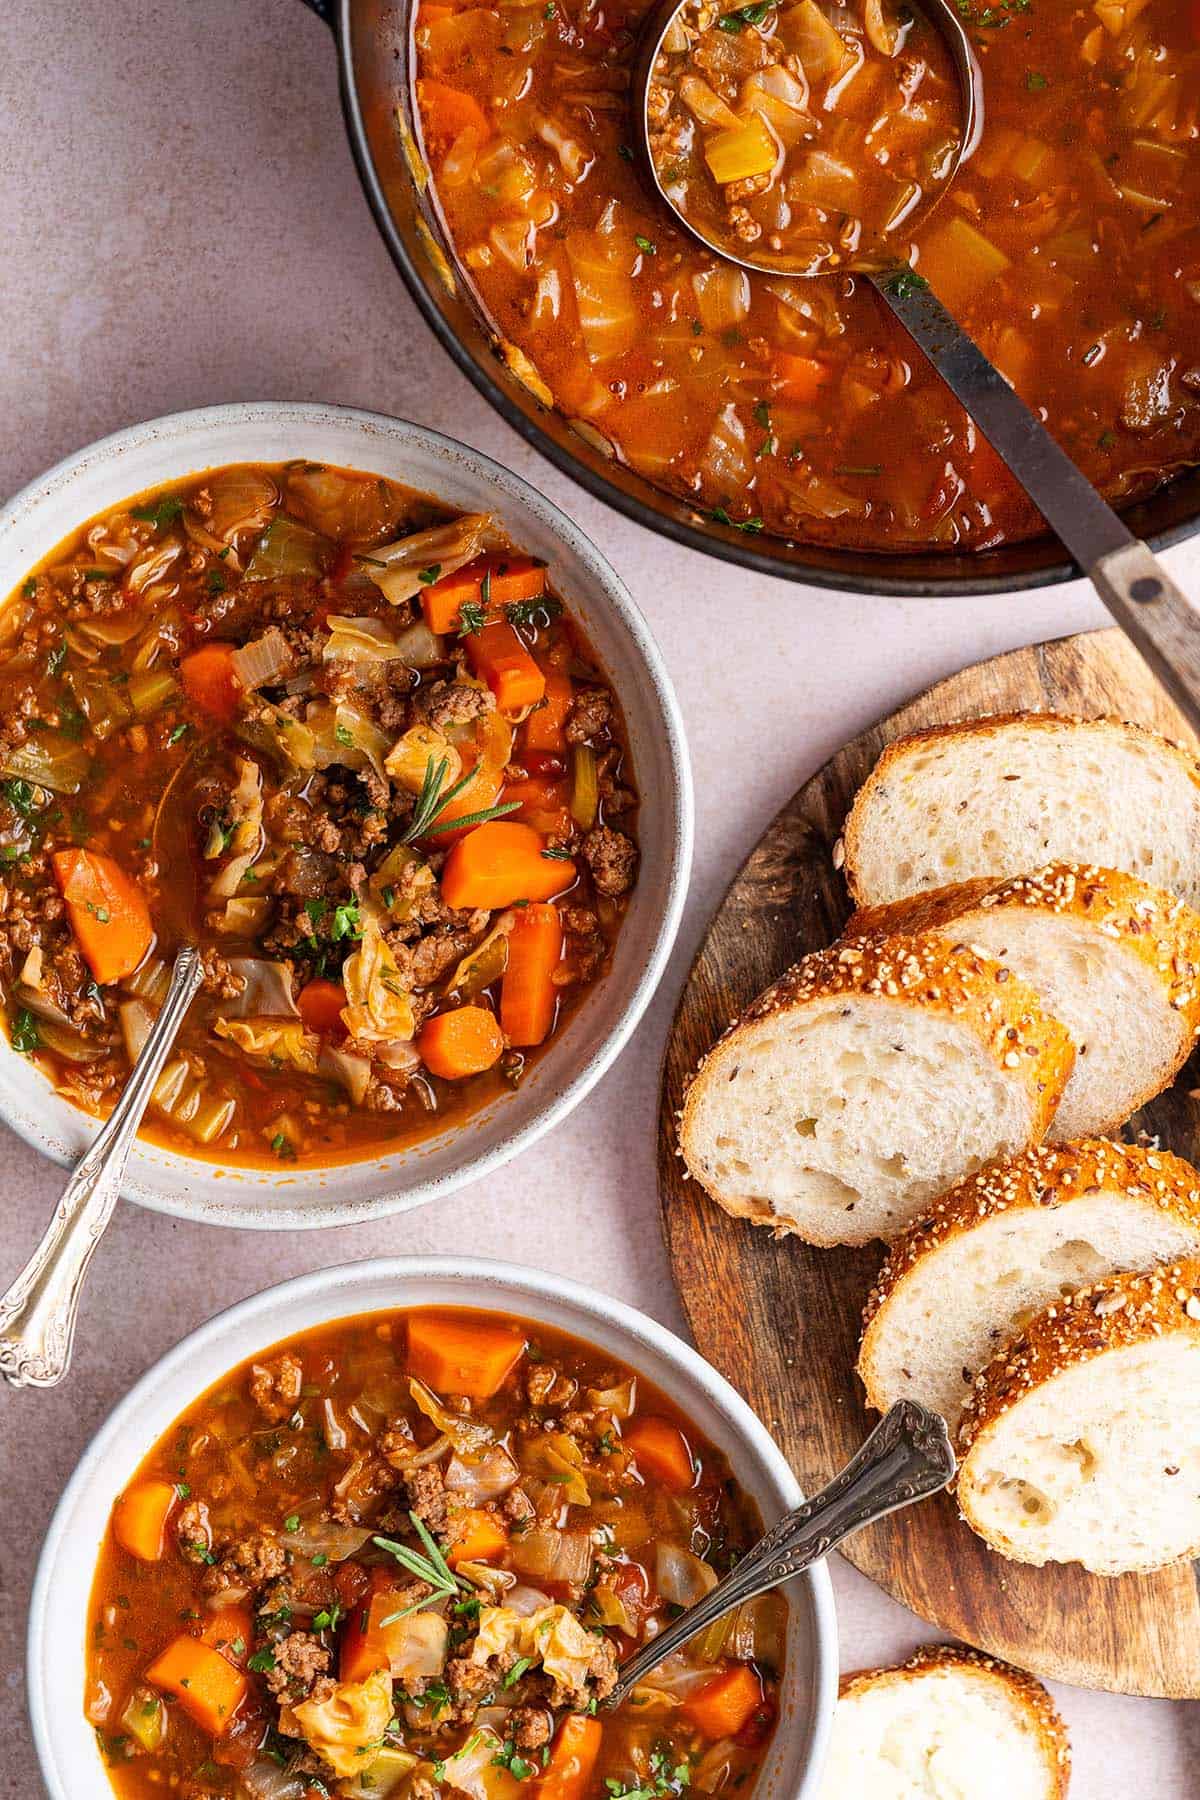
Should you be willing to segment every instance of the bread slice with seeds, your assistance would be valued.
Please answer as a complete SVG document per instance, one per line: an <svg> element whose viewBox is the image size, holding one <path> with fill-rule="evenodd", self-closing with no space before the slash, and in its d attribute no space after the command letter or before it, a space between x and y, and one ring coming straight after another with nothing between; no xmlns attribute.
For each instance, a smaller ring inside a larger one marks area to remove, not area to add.
<svg viewBox="0 0 1200 1800"><path fill-rule="evenodd" d="M1034 1678L1006 1664L962 1647L944 1646L921 1650L901 1667L869 1670L842 1680L819 1800L881 1800L884 1795L910 1800L946 1800L955 1795L977 1800L1065 1800L1070 1776L1070 1751L1065 1727L1045 1688Z"/></svg>
<svg viewBox="0 0 1200 1800"><path fill-rule="evenodd" d="M977 1378L962 1416L957 1497L966 1522L1000 1554L1025 1563L1078 1562L1097 1575L1147 1572L1200 1554L1200 1259L1192 1258L1145 1273L1115 1275L1045 1310Z"/></svg>
<svg viewBox="0 0 1200 1800"><path fill-rule="evenodd" d="M1200 1255L1200 1173L1177 1156L1099 1139L1037 1148L1010 1160L991 1163L941 1196L891 1249L867 1303L858 1367L870 1404L882 1413L898 1398L916 1398L940 1413L954 1432L975 1375L1018 1335L1024 1323L1047 1306L1113 1272L1147 1270L1158 1264Z"/></svg>
<svg viewBox="0 0 1200 1800"><path fill-rule="evenodd" d="M932 935L848 940L806 957L756 1000L716 1044L691 1080L680 1120L680 1146L689 1171L725 1210L821 1246L897 1236L936 1194L989 1159L1025 1148L1042 1139L1071 1071L1074 1053L1066 1029L1045 1011L1033 990L997 962Z"/></svg>
<svg viewBox="0 0 1200 1800"><path fill-rule="evenodd" d="M854 915L850 933L932 931L970 944L1009 967L1038 991L1046 1008L1066 1026L1075 1042L1076 1065L1048 1134L1053 1139L1066 1140L1114 1131L1144 1103L1169 1085L1189 1055L1200 1027L1200 915L1171 893L1120 871L1072 863L1058 863L995 885L986 878L949 886Z"/></svg>
<svg viewBox="0 0 1200 1800"><path fill-rule="evenodd" d="M1000 879L1059 860L1092 863L1137 875L1200 908L1200 766L1192 755L1150 731L1112 719L1079 720L1047 713L1004 714L926 730L890 744L859 791L844 827L842 854L852 895L859 906L880 905L916 892L982 876Z"/></svg>

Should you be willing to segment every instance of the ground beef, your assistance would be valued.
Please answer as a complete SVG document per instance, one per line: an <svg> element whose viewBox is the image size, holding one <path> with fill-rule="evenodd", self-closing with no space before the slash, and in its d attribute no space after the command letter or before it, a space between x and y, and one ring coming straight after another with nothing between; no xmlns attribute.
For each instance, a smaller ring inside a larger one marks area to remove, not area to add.
<svg viewBox="0 0 1200 1800"><path fill-rule="evenodd" d="M535 1517L535 1508L527 1495L521 1487L517 1486L509 1490L500 1501L501 1511L510 1522L518 1524L526 1523Z"/></svg>
<svg viewBox="0 0 1200 1800"><path fill-rule="evenodd" d="M274 1695L293 1704L309 1693L318 1677L327 1673L331 1664L331 1652L323 1646L317 1637L305 1631L295 1631L274 1645L274 1666L265 1672L266 1685Z"/></svg>
<svg viewBox="0 0 1200 1800"><path fill-rule="evenodd" d="M206 991L221 999L230 1000L238 997L245 991L246 977L235 972L228 960L214 949L204 949L200 957L204 974L203 986Z"/></svg>
<svg viewBox="0 0 1200 1800"><path fill-rule="evenodd" d="M638 853L635 844L623 833L602 825L588 832L583 841L583 855L589 866L596 889L602 895L614 897L624 894L632 886Z"/></svg>
<svg viewBox="0 0 1200 1800"><path fill-rule="evenodd" d="M204 1578L206 1592L215 1594L231 1590L254 1590L265 1586L283 1575L287 1567L287 1554L271 1530L263 1529L249 1534L226 1548L215 1566L209 1568Z"/></svg>
<svg viewBox="0 0 1200 1800"><path fill-rule="evenodd" d="M541 1363L530 1366L526 1379L526 1390L530 1403L537 1407L553 1406L558 1407L566 1405L576 1394L579 1385L574 1379L561 1373L550 1364Z"/></svg>
<svg viewBox="0 0 1200 1800"><path fill-rule="evenodd" d="M471 722L495 708L495 700L490 690L469 684L442 680L418 690L412 702L416 716L436 729L443 730L448 726Z"/></svg>
<svg viewBox="0 0 1200 1800"><path fill-rule="evenodd" d="M510 1716L510 1726L517 1748L524 1751L539 1750L550 1741L554 1728L552 1715L545 1709L539 1707L523 1706L514 1709Z"/></svg>
<svg viewBox="0 0 1200 1800"><path fill-rule="evenodd" d="M612 697L607 689L600 687L584 687L575 697L570 715L565 726L565 736L569 744L583 744L597 737L607 729L611 721L613 709Z"/></svg>
<svg viewBox="0 0 1200 1800"><path fill-rule="evenodd" d="M211 1550L212 1534L207 1505L203 1501L190 1500L183 1507L174 1521L174 1529L180 1554L187 1561L198 1563L207 1563Z"/></svg>
<svg viewBox="0 0 1200 1800"><path fill-rule="evenodd" d="M269 1423L279 1423L293 1412L301 1397L303 1382L303 1370L300 1361L289 1353L285 1353L272 1362L252 1365L250 1388L251 1397Z"/></svg>
<svg viewBox="0 0 1200 1800"><path fill-rule="evenodd" d="M410 1509L426 1526L435 1537L445 1535L448 1519L447 1500L444 1480L440 1468L431 1465L403 1474L403 1480L410 1504Z"/></svg>
<svg viewBox="0 0 1200 1800"><path fill-rule="evenodd" d="M404 985L419 989L431 987L455 966L477 942L487 924L489 914L469 915L472 923L463 929L435 926L414 942L405 942L402 935L391 931L385 934L398 964ZM449 917L460 918L464 915L450 913Z"/></svg>
<svg viewBox="0 0 1200 1800"><path fill-rule="evenodd" d="M446 1669L446 1680L453 1699L452 1716L457 1720L467 1720L472 1717L484 1695L498 1687L503 1673L493 1664L478 1665L466 1658L450 1659Z"/></svg>

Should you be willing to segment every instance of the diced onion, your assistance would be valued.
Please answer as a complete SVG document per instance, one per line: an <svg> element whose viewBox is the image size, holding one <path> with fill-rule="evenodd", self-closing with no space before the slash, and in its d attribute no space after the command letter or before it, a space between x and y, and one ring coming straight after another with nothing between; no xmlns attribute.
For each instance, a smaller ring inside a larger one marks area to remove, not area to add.
<svg viewBox="0 0 1200 1800"><path fill-rule="evenodd" d="M261 636L233 651L230 660L234 671L242 687L248 691L275 684L292 669L293 654L278 627L271 626Z"/></svg>
<svg viewBox="0 0 1200 1800"><path fill-rule="evenodd" d="M673 1604L685 1607L691 1606L711 1592L717 1584L717 1574L711 1567L685 1548L660 1539L655 1548L655 1582L658 1591L664 1599Z"/></svg>

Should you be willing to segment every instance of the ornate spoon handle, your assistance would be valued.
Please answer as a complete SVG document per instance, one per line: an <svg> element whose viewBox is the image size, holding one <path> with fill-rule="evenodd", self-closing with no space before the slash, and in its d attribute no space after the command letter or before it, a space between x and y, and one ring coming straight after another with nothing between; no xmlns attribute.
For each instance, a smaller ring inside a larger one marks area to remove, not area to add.
<svg viewBox="0 0 1200 1800"><path fill-rule="evenodd" d="M822 1491L773 1526L718 1585L623 1665L615 1689L603 1703L605 1709L617 1706L641 1680L684 1643L736 1606L788 1580L828 1554L848 1535L900 1508L943 1489L954 1476L956 1465L944 1420L915 1401L905 1400L893 1406L846 1466Z"/></svg>
<svg viewBox="0 0 1200 1800"><path fill-rule="evenodd" d="M62 1380L69 1367L80 1294L88 1265L118 1200L129 1151L169 1050L203 975L198 950L189 947L178 952L167 996L117 1104L71 1176L40 1244L0 1301L0 1374L13 1386L51 1387Z"/></svg>

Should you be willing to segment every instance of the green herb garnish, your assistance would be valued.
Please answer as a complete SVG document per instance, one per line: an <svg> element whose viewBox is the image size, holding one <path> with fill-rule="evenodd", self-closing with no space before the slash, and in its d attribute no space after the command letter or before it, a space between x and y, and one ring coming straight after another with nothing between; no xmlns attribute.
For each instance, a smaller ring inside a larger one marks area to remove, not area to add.
<svg viewBox="0 0 1200 1800"><path fill-rule="evenodd" d="M13 1017L10 1029L10 1036L13 1049L22 1054L29 1054L41 1046L41 1040L35 1017L28 1008L21 1008Z"/></svg>
<svg viewBox="0 0 1200 1800"><path fill-rule="evenodd" d="M135 519L151 523L157 530L161 530L180 516L183 510L183 502L179 497L171 495L163 495L148 504L130 509Z"/></svg>

